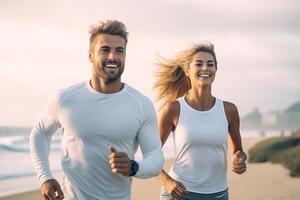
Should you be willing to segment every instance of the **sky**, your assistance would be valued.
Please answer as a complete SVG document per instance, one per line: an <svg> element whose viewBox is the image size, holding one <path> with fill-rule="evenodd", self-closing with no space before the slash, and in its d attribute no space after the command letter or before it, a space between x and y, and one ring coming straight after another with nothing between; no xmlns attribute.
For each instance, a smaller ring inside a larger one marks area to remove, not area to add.
<svg viewBox="0 0 300 200"><path fill-rule="evenodd" d="M152 88L158 55L171 59L177 52L183 50L191 44L206 40L214 44L218 62L218 70L213 87L213 95L224 100L234 102L237 106L242 117L256 108L263 112L286 109L290 105L300 100L300 11L300 1L288 0L284 1L280 0L248 0L211 1L197 0L154 0L150 1L132 0L85 0L54 0L50 1L30 0L0 0L0 126L32 126L43 109L46 101L50 94L54 91L82 81L89 80L91 73L91 65L88 60L89 27L107 19L116 19L125 23L129 33L125 70L122 80L139 90L154 101L154 92Z"/></svg>

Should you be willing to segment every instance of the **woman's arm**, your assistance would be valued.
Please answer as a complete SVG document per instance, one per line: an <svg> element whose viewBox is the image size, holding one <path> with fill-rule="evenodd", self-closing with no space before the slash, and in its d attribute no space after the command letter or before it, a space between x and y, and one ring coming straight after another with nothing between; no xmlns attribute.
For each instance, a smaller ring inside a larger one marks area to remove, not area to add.
<svg viewBox="0 0 300 200"><path fill-rule="evenodd" d="M229 135L231 143L232 155L233 165L233 169L232 169L235 173L240 174L244 173L246 170L246 164L247 156L245 152L243 150L240 132L240 120L237 107L232 103L228 102L224 102L224 106L226 115L228 122L228 127Z"/></svg>
<svg viewBox="0 0 300 200"><path fill-rule="evenodd" d="M161 111L159 112L158 121L158 126L159 128L162 145L164 145L171 132L175 130L179 117L180 110L180 106L178 101L175 101L170 103L163 107ZM176 197L180 197L184 195L187 191L183 184L173 179L163 170L162 170L160 174L159 173L158 178L160 182L167 190L172 196Z"/></svg>

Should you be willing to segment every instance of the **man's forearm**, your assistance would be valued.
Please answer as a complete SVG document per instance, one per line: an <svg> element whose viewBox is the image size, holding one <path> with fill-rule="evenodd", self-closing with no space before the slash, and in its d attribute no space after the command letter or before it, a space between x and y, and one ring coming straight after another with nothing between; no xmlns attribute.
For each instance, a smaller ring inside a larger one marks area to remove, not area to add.
<svg viewBox="0 0 300 200"><path fill-rule="evenodd" d="M147 178L156 176L161 172L164 162L164 160L161 148L158 148L144 155L144 159L140 161L138 161L139 167L139 169L135 177L140 178Z"/></svg>
<svg viewBox="0 0 300 200"><path fill-rule="evenodd" d="M48 157L50 150L50 141L51 141L49 137L41 132L41 130L36 127L31 131L30 138L30 149L33 166L36 172L40 182L40 184L42 184L46 181L54 178L51 173L50 171Z"/></svg>

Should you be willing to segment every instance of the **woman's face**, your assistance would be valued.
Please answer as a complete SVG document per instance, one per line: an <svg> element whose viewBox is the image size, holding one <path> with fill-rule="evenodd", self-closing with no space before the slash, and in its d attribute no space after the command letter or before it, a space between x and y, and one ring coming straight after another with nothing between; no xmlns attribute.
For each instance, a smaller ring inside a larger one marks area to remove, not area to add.
<svg viewBox="0 0 300 200"><path fill-rule="evenodd" d="M189 68L186 72L187 75L190 79L192 86L196 84L200 85L201 86L206 86L211 85L214 80L216 72L217 71L213 57L210 53L204 52L198 52L193 56L192 61L189 66Z"/></svg>

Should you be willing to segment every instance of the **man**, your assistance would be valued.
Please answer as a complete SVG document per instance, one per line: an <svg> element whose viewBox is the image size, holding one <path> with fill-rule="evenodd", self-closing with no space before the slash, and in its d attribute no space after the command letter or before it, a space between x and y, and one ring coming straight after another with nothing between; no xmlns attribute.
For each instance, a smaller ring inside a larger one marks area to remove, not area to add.
<svg viewBox="0 0 300 200"><path fill-rule="evenodd" d="M31 132L30 143L32 159L40 181L42 196L48 200L58 200L62 199L73 200L129 200L132 180L132 176L140 178L146 178L158 175L162 168L163 158L158 131L155 111L151 101L136 90L121 81L121 76L124 70L127 39L128 34L124 24L115 20L99 23L101 25L91 28L89 59L92 64L92 77L90 81L74 85L71 87L60 90L51 96L45 109L38 122ZM63 128L62 145L64 154L61 161L64 174L62 186L54 179L49 169L48 157L51 138L58 128ZM139 144L143 154L143 160L134 162L134 155L137 149Z"/></svg>

